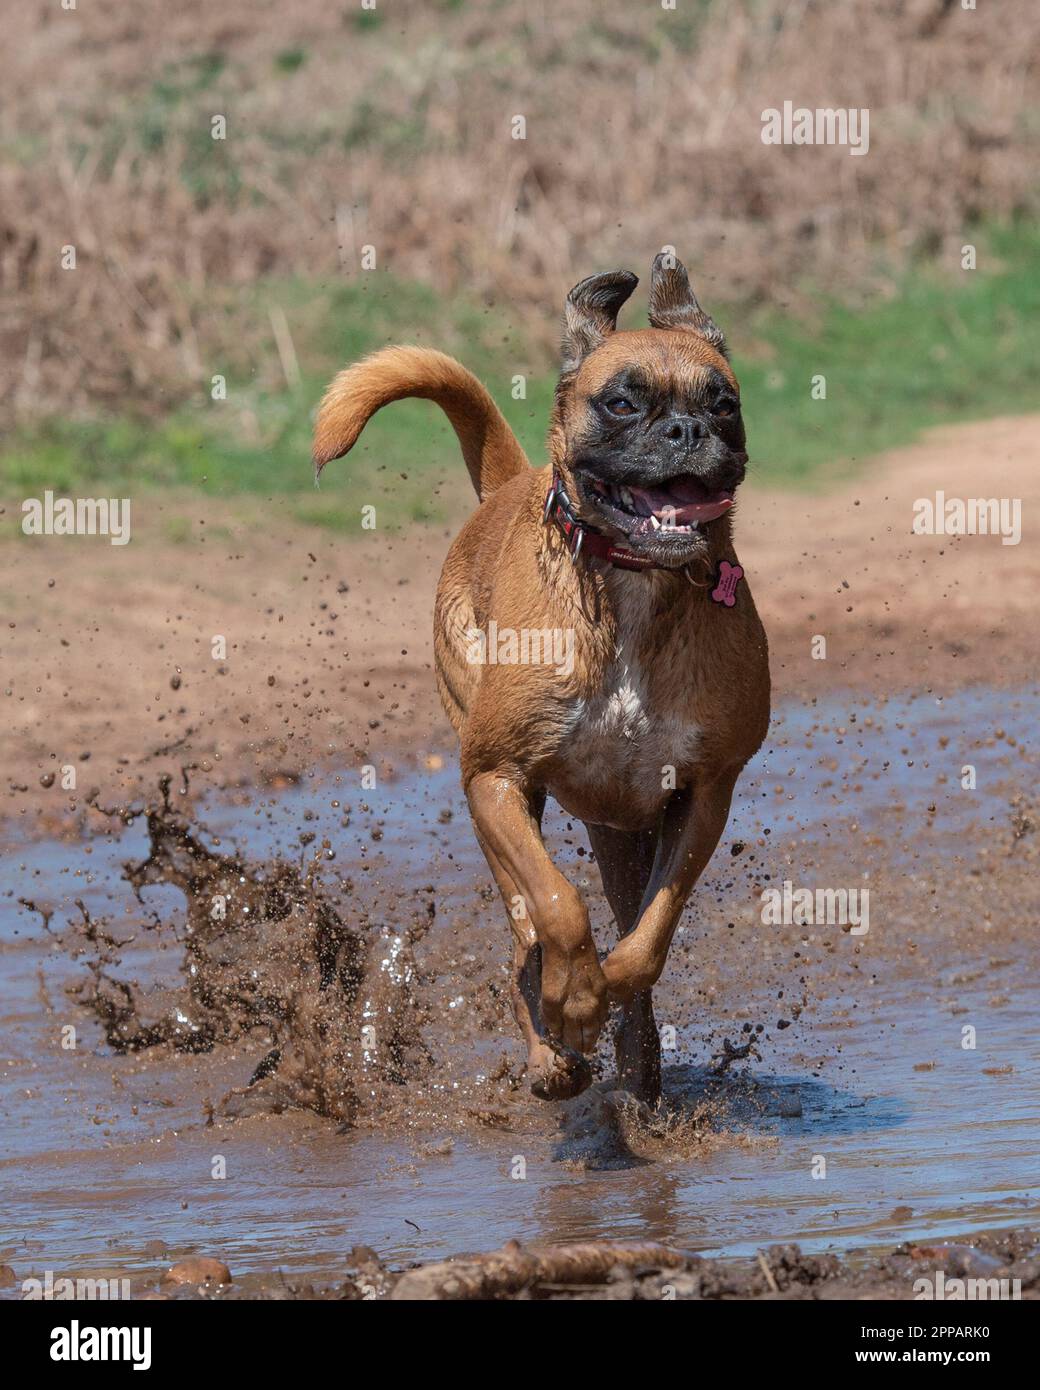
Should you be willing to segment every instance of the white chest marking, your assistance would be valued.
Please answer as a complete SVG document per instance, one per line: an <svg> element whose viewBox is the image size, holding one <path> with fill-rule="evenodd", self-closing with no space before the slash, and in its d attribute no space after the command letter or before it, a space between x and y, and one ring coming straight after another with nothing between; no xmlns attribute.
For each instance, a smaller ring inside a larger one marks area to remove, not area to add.
<svg viewBox="0 0 1040 1390"><path fill-rule="evenodd" d="M663 765L682 767L691 761L701 737L701 730L694 722L658 713L650 706L644 671L619 657L604 689L591 700L576 702L573 712L573 734L569 743L575 759L588 760L590 775L608 777L620 764L651 775L659 786Z"/></svg>
<svg viewBox="0 0 1040 1390"><path fill-rule="evenodd" d="M683 771L695 760L702 733L697 723L656 712L649 700L644 671L619 654L604 689L592 699L576 701L572 711L572 731L563 751L565 783L600 801L623 804L637 816L653 814L670 795Z"/></svg>
<svg viewBox="0 0 1040 1390"><path fill-rule="evenodd" d="M653 621L652 593L643 586L629 586L625 601L621 606L614 658L602 687L591 698L576 700L570 710L569 733L561 749L563 781L573 790L641 817L655 812L668 798L685 770L696 761L703 731L691 717L664 712L655 707L648 674L639 661L640 639L647 623Z"/></svg>

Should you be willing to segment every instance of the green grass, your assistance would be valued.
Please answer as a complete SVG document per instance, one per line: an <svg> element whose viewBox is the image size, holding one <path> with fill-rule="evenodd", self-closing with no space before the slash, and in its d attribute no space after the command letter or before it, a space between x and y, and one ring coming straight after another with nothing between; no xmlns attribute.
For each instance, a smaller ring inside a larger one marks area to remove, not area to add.
<svg viewBox="0 0 1040 1390"><path fill-rule="evenodd" d="M1040 238L1036 230L1007 228L964 239L979 244L979 270L940 273L934 265L917 265L900 280L893 295L855 313L838 305L824 305L812 331L774 312L750 321L736 338L735 366L741 381L751 460L760 474L779 483L817 483L879 451L906 443L927 426L1036 409L1035 366L1040 349L1040 278L1035 274ZM738 350L750 333L769 349L749 360ZM826 377L826 400L813 400L809 387L815 373Z"/></svg>
<svg viewBox="0 0 1040 1390"><path fill-rule="evenodd" d="M324 388L335 371L380 346L403 341L439 346L475 369L502 405L533 458L542 450L553 384L545 355L530 352L497 314L464 300L447 307L426 287L399 283L374 272L359 284L265 283L231 305L237 321L250 329L242 338L230 338L222 354L206 354L208 368L227 377L227 400L211 400L209 379L199 387L198 400L157 421L130 417L73 419L57 417L0 444L0 491L20 497L39 495L45 487L64 494L135 496L145 489L194 487L200 495L227 496L248 493L271 497L297 518L346 530L358 530L362 505L376 505L380 528L446 517L448 509L438 496L442 483L465 477L456 439L442 412L427 402L403 401L374 417L349 459L331 464L316 492L309 455L313 415ZM271 305L286 315L299 361L300 383L290 389L280 369L270 317ZM511 400L512 376L528 374L528 401Z"/></svg>
<svg viewBox="0 0 1040 1390"><path fill-rule="evenodd" d="M462 477L463 468L452 429L434 405L400 401L373 419L351 457L327 468L320 493L314 491L309 458L312 414L323 387L337 368L390 341L434 344L459 357L485 380L534 462L541 462L553 384L552 366L502 313L462 299L447 305L426 287L396 283L375 271L356 284L262 283L227 304L237 330L219 350L206 350L207 369L227 375L228 400L214 403L203 385L196 401L156 421L125 416L54 420L6 438L0 449L0 487L7 495L36 496L45 489L82 495L138 495L142 490L189 486L205 497L250 493L271 498L296 518L358 532L362 505L376 505L380 527L444 519L450 509L440 495L444 483ZM752 470L774 484L811 487L848 472L867 455L908 442L930 425L1029 409L1035 392L1030 377L1040 353L1040 279L1035 274L1040 233L1005 227L978 236L980 269L963 273L920 264L895 283L892 293L860 310L818 302L811 326L782 315L712 305L731 335L735 368L742 382ZM269 315L272 304L286 313L298 356L301 381L291 389L280 372ZM514 373L527 375L527 399L518 402L510 395ZM826 400L812 400L810 385L814 374L826 377ZM638 323L642 309L629 310L623 323Z"/></svg>

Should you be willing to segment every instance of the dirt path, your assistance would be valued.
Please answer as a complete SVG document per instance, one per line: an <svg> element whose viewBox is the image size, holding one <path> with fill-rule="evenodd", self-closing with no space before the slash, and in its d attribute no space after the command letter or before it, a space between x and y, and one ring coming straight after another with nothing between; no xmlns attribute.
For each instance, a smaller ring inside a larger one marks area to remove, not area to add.
<svg viewBox="0 0 1040 1390"><path fill-rule="evenodd" d="M431 666L430 614L437 573L454 528L415 528L404 537L348 539L279 520L277 502L227 503L155 495L134 501L134 541L116 548L102 538L8 538L3 551L4 719L0 747L6 777L0 814L51 830L95 786L109 802L154 786L157 771L195 763L212 785L291 780L318 763L382 762L450 746L450 733L437 704ZM946 690L981 679L1012 684L1029 678L1035 670L1033 621L1040 557L1027 542L1004 546L998 536L949 537L911 534L915 499L935 496L1020 498L1025 535L1040 497L1035 458L1040 439L1040 415L935 430L917 445L868 463L856 481L815 496L745 487L737 528L738 547L770 636L776 694L854 686L874 692L924 686ZM189 541L168 540L171 517L192 517ZM7 533L18 532L21 499L7 498ZM76 768L76 790L62 790L62 767ZM815 636L827 637L827 659L812 658ZM213 640L226 638L226 656L213 656ZM459 505L467 505L460 463Z"/></svg>

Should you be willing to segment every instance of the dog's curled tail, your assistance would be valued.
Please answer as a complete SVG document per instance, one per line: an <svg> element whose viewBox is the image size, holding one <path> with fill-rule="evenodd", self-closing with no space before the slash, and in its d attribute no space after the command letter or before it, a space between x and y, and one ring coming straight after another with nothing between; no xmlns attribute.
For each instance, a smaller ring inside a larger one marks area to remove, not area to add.
<svg viewBox="0 0 1040 1390"><path fill-rule="evenodd" d="M481 501L507 480L530 465L516 437L485 387L456 360L436 350L411 346L396 346L383 349L341 371L328 386L318 411L314 433L313 458L317 475L328 462L349 452L372 414L390 402L410 397L432 400L444 410L458 437L469 474Z"/></svg>

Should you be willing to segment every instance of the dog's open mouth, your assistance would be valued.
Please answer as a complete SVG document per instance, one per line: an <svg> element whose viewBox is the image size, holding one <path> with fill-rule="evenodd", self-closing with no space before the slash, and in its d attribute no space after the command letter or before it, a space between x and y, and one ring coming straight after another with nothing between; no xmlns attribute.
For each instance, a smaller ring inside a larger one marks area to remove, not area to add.
<svg viewBox="0 0 1040 1390"><path fill-rule="evenodd" d="M611 521L631 537L665 537L669 534L690 535L703 525L721 516L733 506L733 489L713 490L691 475L676 477L656 487L611 484L587 474L584 482L587 491Z"/></svg>

